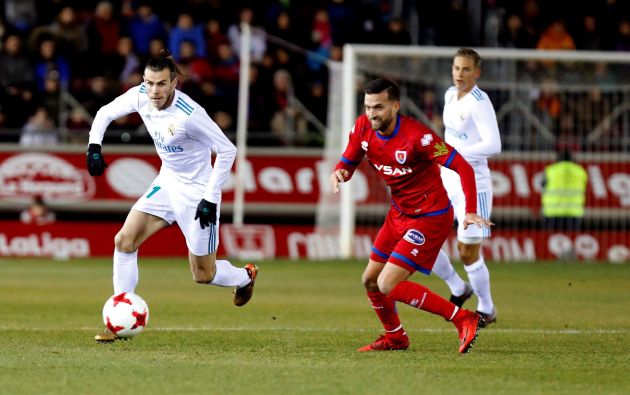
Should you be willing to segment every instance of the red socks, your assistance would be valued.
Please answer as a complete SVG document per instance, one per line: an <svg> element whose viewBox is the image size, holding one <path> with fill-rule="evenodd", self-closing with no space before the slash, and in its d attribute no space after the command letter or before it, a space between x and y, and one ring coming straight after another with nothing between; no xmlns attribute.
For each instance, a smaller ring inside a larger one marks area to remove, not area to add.
<svg viewBox="0 0 630 395"><path fill-rule="evenodd" d="M392 303L399 301L416 308L424 310L441 316L450 321L454 318L459 308L447 300L436 294L426 287L417 283L409 281L402 281L395 286L388 296Z"/></svg>
<svg viewBox="0 0 630 395"><path fill-rule="evenodd" d="M388 332L392 332L402 328L400 320L396 311L394 301L384 294L378 291L373 292L371 291L367 291L368 297L378 317L382 323L384 328Z"/></svg>

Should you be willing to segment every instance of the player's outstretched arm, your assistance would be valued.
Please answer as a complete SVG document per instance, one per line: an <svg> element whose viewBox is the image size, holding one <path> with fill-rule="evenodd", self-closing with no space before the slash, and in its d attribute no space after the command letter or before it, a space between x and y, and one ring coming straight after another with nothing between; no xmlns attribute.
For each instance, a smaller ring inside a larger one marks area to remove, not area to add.
<svg viewBox="0 0 630 395"><path fill-rule="evenodd" d="M470 225L474 224L481 228L482 227L489 227L495 225L492 222L475 213L467 213L464 218L463 225L464 229L467 229L468 225Z"/></svg>
<svg viewBox="0 0 630 395"><path fill-rule="evenodd" d="M348 171L344 169L336 169L331 175L329 179L332 187L333 193L338 193L339 191L339 183L345 182L349 176L350 175L349 171Z"/></svg>

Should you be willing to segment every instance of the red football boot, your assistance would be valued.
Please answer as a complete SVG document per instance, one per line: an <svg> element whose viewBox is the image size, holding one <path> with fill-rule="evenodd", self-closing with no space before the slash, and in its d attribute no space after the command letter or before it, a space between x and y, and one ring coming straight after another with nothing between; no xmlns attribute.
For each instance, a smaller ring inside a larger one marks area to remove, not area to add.
<svg viewBox="0 0 630 395"><path fill-rule="evenodd" d="M395 334L387 333L381 336L372 343L357 349L358 352L383 351L389 351L406 350L409 346L410 342L408 337L406 333L402 331L402 334Z"/></svg>
<svg viewBox="0 0 630 395"><path fill-rule="evenodd" d="M479 314L471 311L462 309L459 314L461 316L452 320L459 332L459 353L467 353L473 345L477 338L479 330L482 327L483 319Z"/></svg>

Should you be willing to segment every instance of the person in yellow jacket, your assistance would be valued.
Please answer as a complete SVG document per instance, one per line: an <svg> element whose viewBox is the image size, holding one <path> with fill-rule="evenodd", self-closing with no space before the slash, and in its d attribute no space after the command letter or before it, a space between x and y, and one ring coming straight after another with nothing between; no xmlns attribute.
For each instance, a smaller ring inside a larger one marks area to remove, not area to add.
<svg viewBox="0 0 630 395"><path fill-rule="evenodd" d="M542 198L542 210L546 229L567 230L579 230L585 211L586 192L588 177L586 170L580 165L573 161L571 151L564 150L559 153L558 161L547 166L544 171L544 176Z"/></svg>

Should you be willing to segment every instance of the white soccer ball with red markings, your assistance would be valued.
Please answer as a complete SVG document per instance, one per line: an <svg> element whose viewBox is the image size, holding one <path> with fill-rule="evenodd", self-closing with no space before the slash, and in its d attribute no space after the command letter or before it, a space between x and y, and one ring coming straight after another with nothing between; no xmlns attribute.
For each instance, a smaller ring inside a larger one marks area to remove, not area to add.
<svg viewBox="0 0 630 395"><path fill-rule="evenodd" d="M139 295L129 292L125 292L110 297L106 302L103 308L103 321L107 328L113 333L122 338L130 338L135 336L143 331L149 320L149 309L147 304Z"/></svg>

